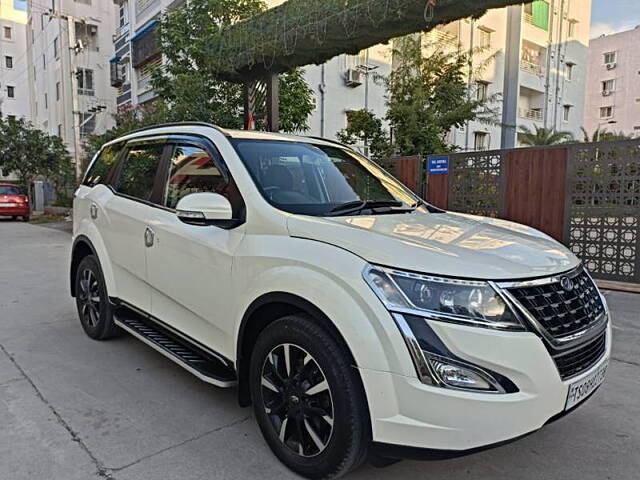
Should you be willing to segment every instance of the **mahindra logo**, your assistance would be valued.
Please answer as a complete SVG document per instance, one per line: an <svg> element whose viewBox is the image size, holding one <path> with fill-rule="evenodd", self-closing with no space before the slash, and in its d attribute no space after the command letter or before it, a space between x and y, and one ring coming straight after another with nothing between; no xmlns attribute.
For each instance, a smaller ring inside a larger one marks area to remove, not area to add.
<svg viewBox="0 0 640 480"><path fill-rule="evenodd" d="M560 280L560 284L563 289L564 290L568 292L573 290L574 286L573 282L570 278L566 277L562 277Z"/></svg>

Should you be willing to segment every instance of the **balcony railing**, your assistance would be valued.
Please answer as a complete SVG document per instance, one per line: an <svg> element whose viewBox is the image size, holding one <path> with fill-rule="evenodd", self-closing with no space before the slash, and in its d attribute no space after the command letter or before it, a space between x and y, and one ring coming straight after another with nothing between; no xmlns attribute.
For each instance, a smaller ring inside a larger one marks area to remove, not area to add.
<svg viewBox="0 0 640 480"><path fill-rule="evenodd" d="M528 119L536 121L543 121L543 113L542 109L532 109L520 108L519 111L519 116L522 118Z"/></svg>
<svg viewBox="0 0 640 480"><path fill-rule="evenodd" d="M151 84L152 75L150 73L148 74L142 75L138 77L137 88L138 86L138 93L143 93L148 91L152 89Z"/></svg>
<svg viewBox="0 0 640 480"><path fill-rule="evenodd" d="M431 38L434 42L442 43L448 45L453 46L457 46L459 42L458 36L450 32L440 29L436 28L430 32Z"/></svg>
<svg viewBox="0 0 640 480"><path fill-rule="evenodd" d="M524 11L523 16L525 23L527 23L533 25L533 15L529 13L525 12Z"/></svg>
<svg viewBox="0 0 640 480"><path fill-rule="evenodd" d="M130 24L126 24L120 27L117 27L113 36L113 40L115 41L119 39L121 37L127 34L130 30Z"/></svg>
<svg viewBox="0 0 640 480"><path fill-rule="evenodd" d="M521 62L521 69L530 73L537 75L544 75L545 69L542 64L529 61L523 59Z"/></svg>
<svg viewBox="0 0 640 480"><path fill-rule="evenodd" d="M94 89L80 88L79 86L78 90L78 94L81 95L89 96L93 96L95 95L95 91Z"/></svg>

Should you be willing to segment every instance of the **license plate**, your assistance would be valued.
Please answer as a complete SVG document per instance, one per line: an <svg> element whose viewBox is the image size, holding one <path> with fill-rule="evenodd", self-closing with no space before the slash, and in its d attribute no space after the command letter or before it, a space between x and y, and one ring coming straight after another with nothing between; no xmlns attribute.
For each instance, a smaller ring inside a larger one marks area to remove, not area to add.
<svg viewBox="0 0 640 480"><path fill-rule="evenodd" d="M14 203L0 203L0 208L12 208L18 206Z"/></svg>
<svg viewBox="0 0 640 480"><path fill-rule="evenodd" d="M586 377L570 385L566 401L565 410L571 409L573 407L578 404L590 395L604 380L608 363L606 360L604 363L599 366L596 370Z"/></svg>

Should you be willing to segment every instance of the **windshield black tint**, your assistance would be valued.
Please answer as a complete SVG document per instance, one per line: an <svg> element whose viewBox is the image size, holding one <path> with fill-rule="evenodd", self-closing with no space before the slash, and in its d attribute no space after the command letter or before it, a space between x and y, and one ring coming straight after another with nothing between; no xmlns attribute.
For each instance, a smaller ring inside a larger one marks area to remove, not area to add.
<svg viewBox="0 0 640 480"><path fill-rule="evenodd" d="M6 185L0 185L0 195L18 195L22 193L20 189L18 187Z"/></svg>
<svg viewBox="0 0 640 480"><path fill-rule="evenodd" d="M232 141L264 197L273 205L283 210L293 213L321 216L327 214L337 206L356 201L400 202L404 208L411 207L419 201L401 184L373 163L361 156L342 148L290 142L241 139Z"/></svg>

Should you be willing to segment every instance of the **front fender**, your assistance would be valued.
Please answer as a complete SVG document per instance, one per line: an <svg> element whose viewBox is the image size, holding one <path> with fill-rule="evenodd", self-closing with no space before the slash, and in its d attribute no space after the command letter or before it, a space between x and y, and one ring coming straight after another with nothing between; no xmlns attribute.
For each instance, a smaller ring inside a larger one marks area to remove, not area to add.
<svg viewBox="0 0 640 480"><path fill-rule="evenodd" d="M330 320L347 344L358 367L415 376L415 371L404 342L396 325L389 313L362 278L362 272L366 265L365 261L352 253L331 245L310 240L287 237L274 237L258 235L248 239L243 245L234 268L234 276L238 286L245 285L240 294L240 306L236 320L235 338L239 338L245 313L256 299L275 292L284 292L302 298L317 308ZM245 253L266 250L266 255L254 256Z"/></svg>

